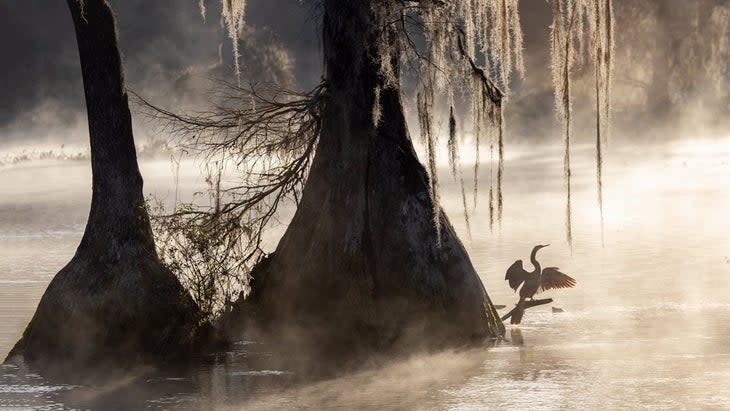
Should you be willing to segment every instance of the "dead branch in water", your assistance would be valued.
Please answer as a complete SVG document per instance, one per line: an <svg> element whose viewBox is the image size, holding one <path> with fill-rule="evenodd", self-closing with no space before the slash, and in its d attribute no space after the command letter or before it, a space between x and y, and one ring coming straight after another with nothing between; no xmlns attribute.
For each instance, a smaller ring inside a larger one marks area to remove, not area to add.
<svg viewBox="0 0 730 411"><path fill-rule="evenodd" d="M516 306L508 313L501 318L502 321L506 321L507 319L511 317L511 324L520 324L525 310L533 307L551 303L553 300L551 297L546 299L534 300L520 300Z"/></svg>

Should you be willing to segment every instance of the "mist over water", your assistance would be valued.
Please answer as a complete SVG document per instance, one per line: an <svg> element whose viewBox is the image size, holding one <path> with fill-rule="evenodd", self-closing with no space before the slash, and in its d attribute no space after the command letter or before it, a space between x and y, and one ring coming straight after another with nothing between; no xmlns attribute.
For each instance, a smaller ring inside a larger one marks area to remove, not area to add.
<svg viewBox="0 0 730 411"><path fill-rule="evenodd" d="M518 299L503 279L505 270L516 258L528 261L531 247L539 242L552 244L537 256L543 266L557 266L579 281L576 289L546 292L565 313L552 313L550 305L529 309L520 328L507 328L507 339L496 347L443 352L399 360L384 367L317 382L293 384L297 376L280 367L265 346L244 340L212 363L187 372L154 373L102 389L50 383L36 375L5 365L0 370L0 409L78 407L178 409L362 408L491 409L718 409L730 405L730 216L730 140L690 136L672 143L636 145L609 144L605 170L605 232L602 246L595 180L595 152L591 146L576 146L573 153L574 248L572 254L564 239L565 197L562 174L562 154L560 145L508 145L506 151L503 222L490 230L488 214L489 165L483 163L479 207L472 212L471 237L465 230L459 190L444 168L442 178L442 201L494 303L512 306ZM70 260L83 233L90 202L90 168L87 161L38 160L0 168L0 328L0 357L4 357L22 333L51 277ZM165 160L142 160L145 191L170 200L175 192L172 164ZM193 192L204 188L194 164L182 164L179 189L180 200L189 200Z"/></svg>
<svg viewBox="0 0 730 411"><path fill-rule="evenodd" d="M655 2L623 2L617 9L617 40L613 134L604 153L604 226L601 230L596 187L594 133L594 110L591 72L575 73L575 144L572 151L573 251L565 241L565 193L560 125L555 122L549 66L550 3L543 1L521 1L528 78L514 81L506 113L507 131L503 221L489 227L489 179L496 178L496 165L490 169L488 147L483 147L478 208L471 211L471 233L466 232L459 188L442 162L440 199L495 304L512 306L518 299L504 280L504 270L518 258L530 269L529 253L534 244L552 244L537 256L544 267L555 266L578 280L577 288L544 293L556 302L529 310L519 328L507 327L506 339L498 345L420 355L324 381L303 382L263 345L241 340L226 353L191 370L143 373L102 387L83 387L48 381L26 370L0 365L0 409L292 409L658 409L730 409L730 136L719 138L716 130L728 130L728 80L727 3L666 0ZM0 46L8 63L0 80L0 129L0 360L4 359L29 322L49 281L72 257L83 234L92 195L80 70L71 22L63 2L0 0ZM120 40L128 86L150 101L175 110L210 108L210 77L233 80L230 43L218 23L217 8L210 7L207 22L201 19L196 1L111 0L118 14ZM316 1L271 0L248 3L245 71L307 89L320 80L322 61ZM140 159L146 193L168 202L193 200L193 193L206 188L194 163L182 163L177 189L169 160ZM134 112L138 150L154 127ZM78 160L35 159L61 146ZM12 163L21 150L31 150L33 160ZM268 249L274 248L282 228L268 233ZM459 131L468 132L466 109L459 117ZM461 152L464 161L474 157L467 143ZM464 164L464 174L470 177L471 165Z"/></svg>

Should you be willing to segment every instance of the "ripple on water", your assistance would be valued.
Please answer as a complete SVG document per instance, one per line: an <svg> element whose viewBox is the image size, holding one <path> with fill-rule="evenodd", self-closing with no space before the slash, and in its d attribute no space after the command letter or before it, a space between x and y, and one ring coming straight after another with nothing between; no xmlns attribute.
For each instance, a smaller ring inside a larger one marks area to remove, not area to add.
<svg viewBox="0 0 730 411"><path fill-rule="evenodd" d="M28 279L24 279L20 280L0 280L0 285L14 285L31 284L35 284L45 282L45 281L32 280Z"/></svg>
<svg viewBox="0 0 730 411"><path fill-rule="evenodd" d="M72 385L45 385L23 384L0 384L0 393L5 394L42 394L65 391L74 389L79 387Z"/></svg>
<svg viewBox="0 0 730 411"><path fill-rule="evenodd" d="M288 375L292 373L288 371L274 370L250 370L248 371L239 371L229 372L228 375L233 376L271 376Z"/></svg>
<svg viewBox="0 0 730 411"><path fill-rule="evenodd" d="M605 248L601 246L594 187L580 182L575 189L576 212L575 253L557 243L564 233L562 173L543 149L525 149L526 159L513 155L505 181L505 211L502 230L491 232L482 206L472 220L473 240L465 244L494 301L514 303L515 295L504 283L504 270L517 258L525 259L532 242L553 241L553 246L543 251L543 264L557 264L578 279L577 289L549 293L566 312L552 315L549 306L531 308L513 339L519 346L504 344L478 354L461 352L424 363L420 360L354 377L347 376L301 388L284 388L280 383L288 372L265 362L272 354L254 341L239 341L225 357L224 363L183 380L176 374L167 379L154 380L147 406L163 409L201 409L200 401L249 401L252 391L261 397L261 408L323 408L358 409L426 408L539 410L549 409L722 409L730 405L730 306L725 295L730 287L729 232L730 222L725 211L730 207L730 167L713 168L712 174L698 164L714 164L728 159L729 140L723 140L700 157L692 152L670 153L678 159L690 156L690 168L633 148L616 154L606 182ZM88 209L88 189L85 181L79 199L58 201L58 193L25 201L20 189L0 201L0 355L10 349L34 311L46 283L71 258L82 232ZM15 369L2 367L0 376L0 405L30 409L35 402L53 402L73 386L52 385L35 376L13 376ZM445 180L444 208L452 216L462 212L456 186L449 187ZM576 164L576 175L593 176L590 152L586 151L583 163ZM462 221L453 219L462 238L467 238ZM158 192L168 189L168 180L160 180ZM487 190L481 190L480 204L486 204ZM192 181L183 182L180 187L193 187ZM618 157L629 161L623 169Z"/></svg>

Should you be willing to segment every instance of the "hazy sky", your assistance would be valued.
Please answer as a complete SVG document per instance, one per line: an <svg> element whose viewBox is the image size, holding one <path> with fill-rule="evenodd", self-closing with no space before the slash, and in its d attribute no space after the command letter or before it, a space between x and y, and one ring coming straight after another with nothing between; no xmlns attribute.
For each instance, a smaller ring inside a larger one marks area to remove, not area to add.
<svg viewBox="0 0 730 411"><path fill-rule="evenodd" d="M25 138L42 138L46 130L63 128L73 123L83 124L84 109L80 70L72 23L65 0L0 0L0 51L3 58L3 73L0 78L0 143L17 142ZM128 87L159 104L171 105L200 98L201 88L191 89L188 77L200 78L199 85L210 75L233 75L228 69L232 62L229 50L230 44L219 26L219 0L208 0L208 20L202 21L195 0L111 0L118 17L119 41L123 54ZM280 43L290 55L297 86L308 87L319 79L321 68L317 13L309 1L289 0L248 0L246 23L254 28L258 41ZM546 55L550 10L546 1L531 0L522 2L522 16L527 48L532 55ZM218 62L218 44L223 44L224 67L214 72L209 69ZM240 61L245 65L247 60L244 54Z"/></svg>

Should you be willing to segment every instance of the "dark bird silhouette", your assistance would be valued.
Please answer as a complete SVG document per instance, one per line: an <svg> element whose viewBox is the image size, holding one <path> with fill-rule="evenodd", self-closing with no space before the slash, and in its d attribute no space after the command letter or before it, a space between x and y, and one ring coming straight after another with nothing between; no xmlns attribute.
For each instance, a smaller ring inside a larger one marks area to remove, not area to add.
<svg viewBox="0 0 730 411"><path fill-rule="evenodd" d="M534 267L533 272L528 272L524 270L522 260L518 260L509 267L506 273L505 280L509 281L509 286L516 291L522 285L519 291L520 300L531 299L538 292L550 289L563 288L571 288L575 286L576 280L569 276L559 271L558 267L547 267L541 270L541 265L536 259L536 252L543 248L550 245L538 245L533 248L530 259Z"/></svg>

